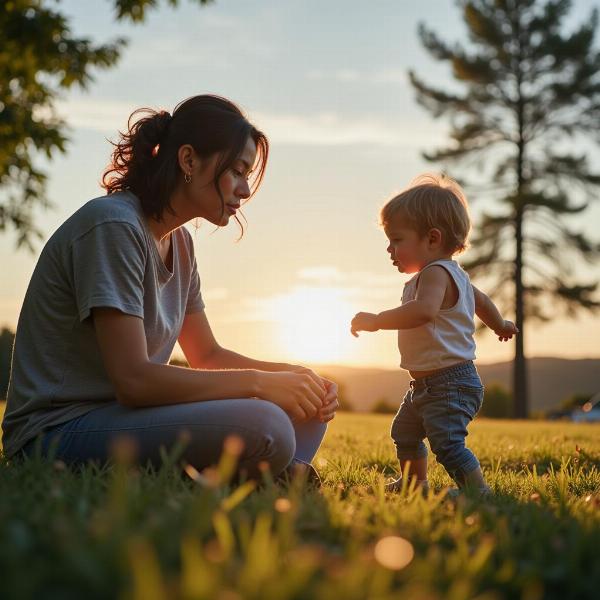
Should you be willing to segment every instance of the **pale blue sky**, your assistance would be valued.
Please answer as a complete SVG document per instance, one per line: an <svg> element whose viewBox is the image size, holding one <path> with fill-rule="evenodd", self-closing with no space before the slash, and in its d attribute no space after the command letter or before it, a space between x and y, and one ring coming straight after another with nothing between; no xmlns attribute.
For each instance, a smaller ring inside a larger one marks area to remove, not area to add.
<svg viewBox="0 0 600 600"><path fill-rule="evenodd" d="M227 346L265 358L393 366L399 362L392 332L353 339L345 325L356 310L381 310L398 304L405 277L396 273L387 261L384 236L377 226L377 212L383 201L422 171L435 168L420 159L420 151L445 144L446 123L433 120L415 101L406 76L408 67L418 70L428 82L451 83L447 68L432 61L419 43L416 24L422 20L448 40L460 39L464 31L457 8L450 0L395 1L223 0L202 8L186 1L177 11L165 7L151 14L144 27L112 22L108 2L66 0L59 5L73 16L73 30L101 42L122 34L131 40L118 67L98 74L88 93L72 92L65 94L60 108L73 129L68 155L51 162L49 192L58 209L40 215L39 222L47 235L88 199L101 194L98 182L111 150L105 138L113 137L135 107L147 105L171 110L179 100L207 91L224 95L239 103L272 140L272 156L264 186L245 210L250 225L243 240L235 244L236 227L214 233L206 224L194 235L208 314L218 339ZM558 320L549 326L529 328L526 344L529 355L598 356L599 318L583 317L577 322ZM18 313L37 255L14 251L14 236L5 234L0 241L3 270L0 276L0 322L15 327ZM510 359L513 349L485 335L478 340L480 362ZM600 205L573 222L592 233L600 221ZM571 22L587 18L592 2L578 0ZM471 198L475 219L486 198ZM582 271L589 277L600 277L599 267Z"/></svg>

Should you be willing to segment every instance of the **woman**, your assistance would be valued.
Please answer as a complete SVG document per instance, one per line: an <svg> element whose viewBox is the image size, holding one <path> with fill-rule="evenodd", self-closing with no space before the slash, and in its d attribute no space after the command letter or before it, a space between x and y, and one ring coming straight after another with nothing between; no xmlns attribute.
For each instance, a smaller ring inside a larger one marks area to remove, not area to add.
<svg viewBox="0 0 600 600"><path fill-rule="evenodd" d="M92 200L72 215L51 237L41 253L26 294L17 329L3 430L4 453L10 457L20 452L31 453L39 436L43 454L56 444L56 456L67 462L106 461L115 438L126 435L134 440L139 462L160 464L160 446L171 447L186 430L188 442L183 458L199 470L216 462L228 435L235 434L244 441L239 467L250 476L257 476L259 464L267 462L275 475L293 464L309 464L337 407L337 386L304 367L254 360L221 347L215 339L204 311L192 240L183 223L200 217L218 226L225 226L261 183L268 156L268 139L248 122L236 105L218 96L200 95L182 102L171 114L142 109L131 116L128 129L115 146L112 163L103 176L103 186L109 195ZM178 340L191 369L166 364Z"/></svg>

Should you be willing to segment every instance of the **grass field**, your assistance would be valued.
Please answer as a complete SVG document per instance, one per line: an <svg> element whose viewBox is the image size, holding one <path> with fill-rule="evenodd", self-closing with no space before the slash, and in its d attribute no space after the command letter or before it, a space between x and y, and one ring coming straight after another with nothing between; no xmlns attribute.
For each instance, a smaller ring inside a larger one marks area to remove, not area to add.
<svg viewBox="0 0 600 600"><path fill-rule="evenodd" d="M476 420L468 440L481 462L495 496L484 500L469 497L447 500L444 489L451 483L439 465L432 461L430 480L437 491L426 499L412 489L396 495L384 494L383 483L395 470L393 447L388 438L389 416L341 414L333 423L315 462L326 484L320 494L306 489L298 482L288 487L269 485L253 492L248 485L232 490L210 477L202 484L167 466L154 474L130 469L124 462L103 470L89 467L75 474L60 464L35 460L22 464L0 463L0 598L133 598L144 600L168 598L238 600L399 598L424 599L488 599L597 598L600 582L600 425Z"/></svg>

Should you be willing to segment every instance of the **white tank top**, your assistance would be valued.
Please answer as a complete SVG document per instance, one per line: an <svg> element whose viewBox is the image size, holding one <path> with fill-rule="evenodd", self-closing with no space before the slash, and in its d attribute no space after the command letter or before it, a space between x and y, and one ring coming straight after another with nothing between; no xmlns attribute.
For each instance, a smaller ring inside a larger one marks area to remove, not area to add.
<svg viewBox="0 0 600 600"><path fill-rule="evenodd" d="M445 368L461 362L475 359L474 324L475 304L473 288L467 273L453 260L443 259L428 264L405 284L402 297L402 304L415 300L419 278L423 270L434 265L442 266L454 280L458 290L458 300L453 307L440 310L434 320L415 328L398 330L398 345L401 357L401 368L411 371L424 371Z"/></svg>

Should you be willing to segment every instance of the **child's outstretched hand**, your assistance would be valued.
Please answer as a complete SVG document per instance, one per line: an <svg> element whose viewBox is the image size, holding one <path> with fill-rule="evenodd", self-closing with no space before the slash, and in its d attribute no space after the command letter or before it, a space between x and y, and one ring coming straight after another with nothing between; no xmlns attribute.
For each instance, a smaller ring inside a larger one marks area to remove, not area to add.
<svg viewBox="0 0 600 600"><path fill-rule="evenodd" d="M499 341L507 341L519 332L519 330L512 321L504 320L503 326L495 330L496 335L498 335Z"/></svg>
<svg viewBox="0 0 600 600"><path fill-rule="evenodd" d="M359 312L355 316L352 320L351 325L351 332L353 336L358 337L358 331L368 331L373 332L379 330L375 323L377 316L375 313Z"/></svg>

